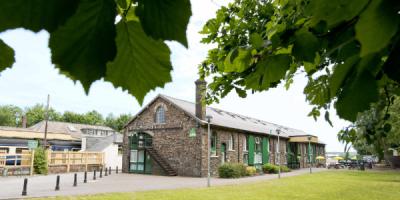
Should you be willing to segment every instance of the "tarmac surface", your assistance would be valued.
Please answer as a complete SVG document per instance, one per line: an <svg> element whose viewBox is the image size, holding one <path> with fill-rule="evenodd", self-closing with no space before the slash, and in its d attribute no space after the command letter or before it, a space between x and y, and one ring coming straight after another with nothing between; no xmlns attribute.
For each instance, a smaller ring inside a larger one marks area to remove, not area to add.
<svg viewBox="0 0 400 200"><path fill-rule="evenodd" d="M207 186L207 178L180 177L178 176L173 177L149 175L131 174L125 174L121 173L117 174L113 171L111 175L105 176L103 173L103 178L99 178L99 174L97 172L97 179L93 181L93 172L88 172L88 182L83 184L83 173L77 173L78 180L75 188L73 184L74 173L60 174L60 190L55 191L56 179L56 174L44 176L0 177L0 199L16 199L38 197L63 196L84 195L117 192L127 192L170 189L189 188L199 188ZM277 179L279 175L273 174L266 174L264 175L234 179L211 178L211 186L222 185L232 185L266 180ZM288 173L283 173L280 177L287 177L305 174L309 173L309 168L296 170ZM22 196L24 178L28 178L27 196ZM325 171L327 169L321 168L312 168L313 172Z"/></svg>

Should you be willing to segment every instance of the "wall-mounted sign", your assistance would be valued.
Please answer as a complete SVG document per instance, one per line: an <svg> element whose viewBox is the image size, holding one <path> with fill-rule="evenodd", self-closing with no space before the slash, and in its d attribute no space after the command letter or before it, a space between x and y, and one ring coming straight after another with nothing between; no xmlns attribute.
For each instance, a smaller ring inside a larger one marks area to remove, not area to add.
<svg viewBox="0 0 400 200"><path fill-rule="evenodd" d="M191 128L189 131L189 137L196 137L196 129L195 128Z"/></svg>
<svg viewBox="0 0 400 200"><path fill-rule="evenodd" d="M36 140L28 140L28 148L31 149L36 149L38 146L38 141Z"/></svg>

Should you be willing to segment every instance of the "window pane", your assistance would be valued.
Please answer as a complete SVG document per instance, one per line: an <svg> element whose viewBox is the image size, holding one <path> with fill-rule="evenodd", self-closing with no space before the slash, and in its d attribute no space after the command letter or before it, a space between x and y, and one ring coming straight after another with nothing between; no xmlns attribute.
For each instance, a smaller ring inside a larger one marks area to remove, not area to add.
<svg viewBox="0 0 400 200"><path fill-rule="evenodd" d="M131 157L130 161L133 162L137 162L137 150L132 150L131 153Z"/></svg>
<svg viewBox="0 0 400 200"><path fill-rule="evenodd" d="M137 162L144 162L144 151L139 151L138 155L138 159Z"/></svg>

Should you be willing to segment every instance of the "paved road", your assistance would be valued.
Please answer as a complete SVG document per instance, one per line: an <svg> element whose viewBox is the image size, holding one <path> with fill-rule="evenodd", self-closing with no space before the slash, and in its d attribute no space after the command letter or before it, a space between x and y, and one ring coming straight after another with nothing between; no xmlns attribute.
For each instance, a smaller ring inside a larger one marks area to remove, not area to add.
<svg viewBox="0 0 400 200"><path fill-rule="evenodd" d="M180 177L172 177L148 175L130 174L117 174L113 173L107 177L99 178L95 181L92 180L93 174L91 173L88 174L88 183L83 184L83 173L78 173L78 186L73 188L73 173L68 174L60 174L60 190L55 192L56 175L38 176L28 177L28 197L38 197L57 196L78 195L115 192L126 192L139 191L184 188L197 188L206 186L206 178ZM23 182L24 177L0 177L0 199L9 199L22 198L21 194L22 190ZM228 185L245 183L264 180L276 179L278 175L271 175L266 175L242 178L238 179L226 179L212 178L211 183L213 185ZM282 177L294 176L308 173L310 169L301 169L288 173L282 174ZM324 171L326 169L313 169L314 172Z"/></svg>

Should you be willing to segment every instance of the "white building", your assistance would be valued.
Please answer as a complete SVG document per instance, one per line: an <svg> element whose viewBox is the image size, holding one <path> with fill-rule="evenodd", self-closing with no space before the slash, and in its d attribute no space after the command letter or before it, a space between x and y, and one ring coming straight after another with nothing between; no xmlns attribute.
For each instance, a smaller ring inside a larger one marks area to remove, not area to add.
<svg viewBox="0 0 400 200"><path fill-rule="evenodd" d="M70 135L77 138L81 138L81 147L80 151L103 152L105 157L104 164L108 167L115 169L116 165L120 170L122 167L122 135L116 131L111 128L106 126L92 125L71 123L63 122L49 121L48 124L47 131L53 133L62 133ZM44 132L45 126L45 121L42 121L28 128L28 129L39 132ZM57 151L68 150L60 147L56 149L52 149Z"/></svg>

